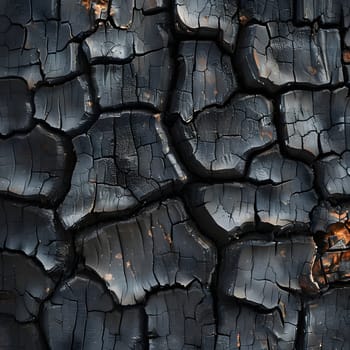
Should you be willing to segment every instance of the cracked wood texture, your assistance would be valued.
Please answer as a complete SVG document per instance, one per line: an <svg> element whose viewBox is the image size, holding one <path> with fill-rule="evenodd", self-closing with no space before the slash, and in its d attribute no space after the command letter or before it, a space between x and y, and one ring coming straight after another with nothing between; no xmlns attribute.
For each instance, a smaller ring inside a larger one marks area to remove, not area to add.
<svg viewBox="0 0 350 350"><path fill-rule="evenodd" d="M0 350L350 350L350 45L350 0L0 0Z"/></svg>

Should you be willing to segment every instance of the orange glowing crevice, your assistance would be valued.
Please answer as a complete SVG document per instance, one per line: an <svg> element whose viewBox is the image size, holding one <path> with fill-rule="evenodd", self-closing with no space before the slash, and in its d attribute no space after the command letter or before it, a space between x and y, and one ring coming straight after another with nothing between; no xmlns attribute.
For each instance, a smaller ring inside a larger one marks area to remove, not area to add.
<svg viewBox="0 0 350 350"><path fill-rule="evenodd" d="M107 12L108 10L108 1L110 0L81 0L81 5L85 7L87 10L93 9L96 17L100 17L102 13Z"/></svg>

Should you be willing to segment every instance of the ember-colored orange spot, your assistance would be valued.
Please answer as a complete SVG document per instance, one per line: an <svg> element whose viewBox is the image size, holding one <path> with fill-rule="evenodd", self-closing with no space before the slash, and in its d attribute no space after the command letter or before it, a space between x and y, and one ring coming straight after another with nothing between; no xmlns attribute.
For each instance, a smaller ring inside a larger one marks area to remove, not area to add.
<svg viewBox="0 0 350 350"><path fill-rule="evenodd" d="M108 10L108 0L81 0L81 5L85 7L88 10L92 9L91 8L91 6L94 10L96 17L100 17L102 12L107 12Z"/></svg>
<svg viewBox="0 0 350 350"><path fill-rule="evenodd" d="M164 235L165 240L170 244L172 244L172 239L170 234L165 234L167 235Z"/></svg>
<svg viewBox="0 0 350 350"><path fill-rule="evenodd" d="M254 60L257 66L259 66L260 62L259 61L259 57L256 49L253 49L253 54Z"/></svg>
<svg viewBox="0 0 350 350"><path fill-rule="evenodd" d="M341 239L345 245L348 245L350 242L350 234L348 226L349 224L348 222L344 223L338 222L340 223L331 224L328 228L329 237L330 236L336 236L339 242Z"/></svg>
<svg viewBox="0 0 350 350"><path fill-rule="evenodd" d="M310 66L308 67L308 71L311 75L315 75L317 73L317 69L314 67Z"/></svg>
<svg viewBox="0 0 350 350"><path fill-rule="evenodd" d="M82 0L81 3L81 5L85 7L85 8L89 10L91 6L91 0Z"/></svg>
<svg viewBox="0 0 350 350"><path fill-rule="evenodd" d="M271 130L266 130L262 129L260 132L260 136L261 138L268 137L269 139L273 139L273 131Z"/></svg>
<svg viewBox="0 0 350 350"><path fill-rule="evenodd" d="M244 26L249 22L249 18L247 16L243 15L242 14L239 18L239 20L240 24Z"/></svg>
<svg viewBox="0 0 350 350"><path fill-rule="evenodd" d="M237 333L236 340L236 344L237 348L240 348L241 347L240 334L241 333Z"/></svg>
<svg viewBox="0 0 350 350"><path fill-rule="evenodd" d="M343 59L345 63L350 63L350 50L344 50L343 55Z"/></svg>

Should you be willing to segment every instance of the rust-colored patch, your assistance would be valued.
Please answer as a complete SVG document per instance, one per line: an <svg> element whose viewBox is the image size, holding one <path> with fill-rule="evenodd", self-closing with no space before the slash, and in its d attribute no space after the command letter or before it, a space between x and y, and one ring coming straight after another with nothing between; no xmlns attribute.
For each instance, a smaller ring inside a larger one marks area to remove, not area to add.
<svg viewBox="0 0 350 350"><path fill-rule="evenodd" d="M350 241L350 233L348 227L348 222L344 223L338 222L340 223L331 224L328 228L328 237L329 239L332 235L334 237L332 241L335 245L338 241L343 241L343 242L346 246L349 245Z"/></svg>
<svg viewBox="0 0 350 350"><path fill-rule="evenodd" d="M246 16L245 15L241 15L239 18L239 20L240 24L244 26L248 23L250 19Z"/></svg>
<svg viewBox="0 0 350 350"><path fill-rule="evenodd" d="M256 49L254 47L253 52L253 54L254 60L257 66L259 67L260 63L258 54Z"/></svg>
<svg viewBox="0 0 350 350"><path fill-rule="evenodd" d="M164 238L171 246L172 242L172 239L170 234L166 234L165 233Z"/></svg>
<svg viewBox="0 0 350 350"><path fill-rule="evenodd" d="M263 139L266 137L270 139L271 141L273 138L273 131L271 130L263 130L265 129L261 130L259 133L262 140Z"/></svg>
<svg viewBox="0 0 350 350"><path fill-rule="evenodd" d="M237 333L236 340L236 345L239 350L241 346L240 333Z"/></svg>
<svg viewBox="0 0 350 350"><path fill-rule="evenodd" d="M100 17L103 12L107 12L108 10L108 1L110 0L81 0L81 5L85 7L88 11L89 10L93 7L94 11L96 17Z"/></svg>
<svg viewBox="0 0 350 350"><path fill-rule="evenodd" d="M343 53L343 61L346 63L350 63L350 50L344 50Z"/></svg>
<svg viewBox="0 0 350 350"><path fill-rule="evenodd" d="M203 17L203 21L205 24L209 24L209 16L207 15Z"/></svg>
<svg viewBox="0 0 350 350"><path fill-rule="evenodd" d="M154 113L154 117L159 123L161 119L161 114L160 113L156 113L155 115Z"/></svg>
<svg viewBox="0 0 350 350"><path fill-rule="evenodd" d="M287 256L286 253L286 249L281 249L279 253L281 257L286 257Z"/></svg>
<svg viewBox="0 0 350 350"><path fill-rule="evenodd" d="M307 68L309 73L312 75L316 75L317 73L317 69L315 67L311 66L310 66Z"/></svg>
<svg viewBox="0 0 350 350"><path fill-rule="evenodd" d="M81 5L83 6L88 10L90 9L91 5L91 0L81 0Z"/></svg>

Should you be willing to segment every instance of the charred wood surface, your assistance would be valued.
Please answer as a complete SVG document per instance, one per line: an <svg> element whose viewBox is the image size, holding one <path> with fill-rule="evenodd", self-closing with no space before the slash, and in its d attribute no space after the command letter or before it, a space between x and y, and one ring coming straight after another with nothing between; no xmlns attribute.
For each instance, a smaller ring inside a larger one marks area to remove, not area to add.
<svg viewBox="0 0 350 350"><path fill-rule="evenodd" d="M317 350L350 350L350 0L0 0L0 349L9 350Z"/></svg>

